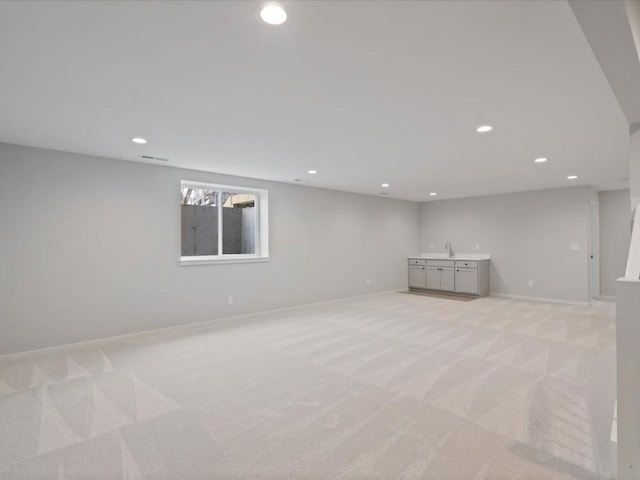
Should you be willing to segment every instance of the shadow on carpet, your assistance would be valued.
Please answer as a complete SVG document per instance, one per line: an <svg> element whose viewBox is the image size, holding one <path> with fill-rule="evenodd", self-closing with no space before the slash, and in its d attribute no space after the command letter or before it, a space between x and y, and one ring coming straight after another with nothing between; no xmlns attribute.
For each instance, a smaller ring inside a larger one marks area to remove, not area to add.
<svg viewBox="0 0 640 480"><path fill-rule="evenodd" d="M477 299L479 297L466 296L462 295L446 294L431 292L407 291L401 292L401 293L413 295L430 297L450 300L464 302L469 302Z"/></svg>

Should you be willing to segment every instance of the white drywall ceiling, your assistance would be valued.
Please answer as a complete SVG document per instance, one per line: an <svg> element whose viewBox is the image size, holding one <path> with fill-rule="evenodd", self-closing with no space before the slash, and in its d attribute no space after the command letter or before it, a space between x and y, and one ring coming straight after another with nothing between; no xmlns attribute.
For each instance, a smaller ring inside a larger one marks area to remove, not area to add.
<svg viewBox="0 0 640 480"><path fill-rule="evenodd" d="M334 1L284 2L290 19L283 26L269 26L258 20L259 1L175 2L0 2L0 141L133 160L141 154L170 158L170 165L287 182L299 177L310 185L378 195L381 183L389 183L388 196L416 200L456 197L586 184L602 189L627 186L621 179L628 175L628 124L567 2L563 1L470 1L466 2ZM488 123L495 127L491 134L478 135L475 127ZM129 142L134 135L150 140L142 147ZM539 155L550 158L546 164L533 164ZM568 174L579 175L578 181L567 182ZM319 171L314 177L306 173L311 167Z"/></svg>
<svg viewBox="0 0 640 480"><path fill-rule="evenodd" d="M620 0L598 1L570 0L569 3L603 71L609 82L628 121L632 126L632 130L636 130L640 120L640 64L636 45L640 40L634 37L640 36L640 0L625 1Z"/></svg>

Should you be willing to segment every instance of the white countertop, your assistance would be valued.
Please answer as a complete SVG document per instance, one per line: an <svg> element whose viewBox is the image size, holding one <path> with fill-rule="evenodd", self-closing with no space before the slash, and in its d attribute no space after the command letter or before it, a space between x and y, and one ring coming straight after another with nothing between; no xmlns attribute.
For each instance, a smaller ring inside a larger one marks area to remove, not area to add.
<svg viewBox="0 0 640 480"><path fill-rule="evenodd" d="M456 253L454 257L450 258L448 253L422 253L418 256L411 256L407 258L414 259L425 259L452 260L471 261L490 260L491 256L490 254L480 253Z"/></svg>

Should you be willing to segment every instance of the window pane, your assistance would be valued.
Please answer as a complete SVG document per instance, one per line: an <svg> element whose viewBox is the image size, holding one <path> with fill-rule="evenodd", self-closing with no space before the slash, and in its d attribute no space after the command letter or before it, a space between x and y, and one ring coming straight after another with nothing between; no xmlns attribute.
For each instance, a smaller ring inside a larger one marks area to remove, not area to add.
<svg viewBox="0 0 640 480"><path fill-rule="evenodd" d="M219 193L215 191L188 187L182 187L181 226L182 235L181 250L183 256L218 255L218 201Z"/></svg>
<svg viewBox="0 0 640 480"><path fill-rule="evenodd" d="M223 229L223 254L256 254L256 196L252 194L223 192L221 200L222 201Z"/></svg>

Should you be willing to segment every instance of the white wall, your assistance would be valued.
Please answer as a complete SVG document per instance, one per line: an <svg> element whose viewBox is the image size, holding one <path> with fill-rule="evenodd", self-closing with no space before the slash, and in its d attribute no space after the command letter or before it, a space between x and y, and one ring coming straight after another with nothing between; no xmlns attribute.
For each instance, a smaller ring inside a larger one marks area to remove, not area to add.
<svg viewBox="0 0 640 480"><path fill-rule="evenodd" d="M600 233L600 294L605 297L616 297L616 280L624 276L629 248L631 230L630 197L629 190L599 191Z"/></svg>
<svg viewBox="0 0 640 480"><path fill-rule="evenodd" d="M630 198L632 208L636 205L640 204L640 125L636 124L631 127L633 132L630 137L630 168L629 172Z"/></svg>
<svg viewBox="0 0 640 480"><path fill-rule="evenodd" d="M621 279L617 284L616 327L617 402L617 450L618 480L638 480L637 471L640 465L640 364L638 352L638 344L640 340L640 284L639 280Z"/></svg>
<svg viewBox="0 0 640 480"><path fill-rule="evenodd" d="M589 213L589 202L597 199L597 193L588 187L567 188L429 202L423 203L421 207L421 229L420 240L421 252L442 252L446 241L452 242L455 251L461 253L490 253L492 257L490 275L491 293L584 302L589 301L589 284L588 251L590 226ZM579 251L570 251L571 243L579 244ZM528 280L533 280L534 286L528 287ZM481 247L476 250L476 243Z"/></svg>
<svg viewBox="0 0 640 480"><path fill-rule="evenodd" d="M10 353L318 301L406 287L406 257L418 250L419 204L383 198L85 156L17 146L0 144L0 334L0 354ZM270 189L270 263L180 267L180 179ZM228 294L234 295L235 305L229 306L226 301Z"/></svg>

